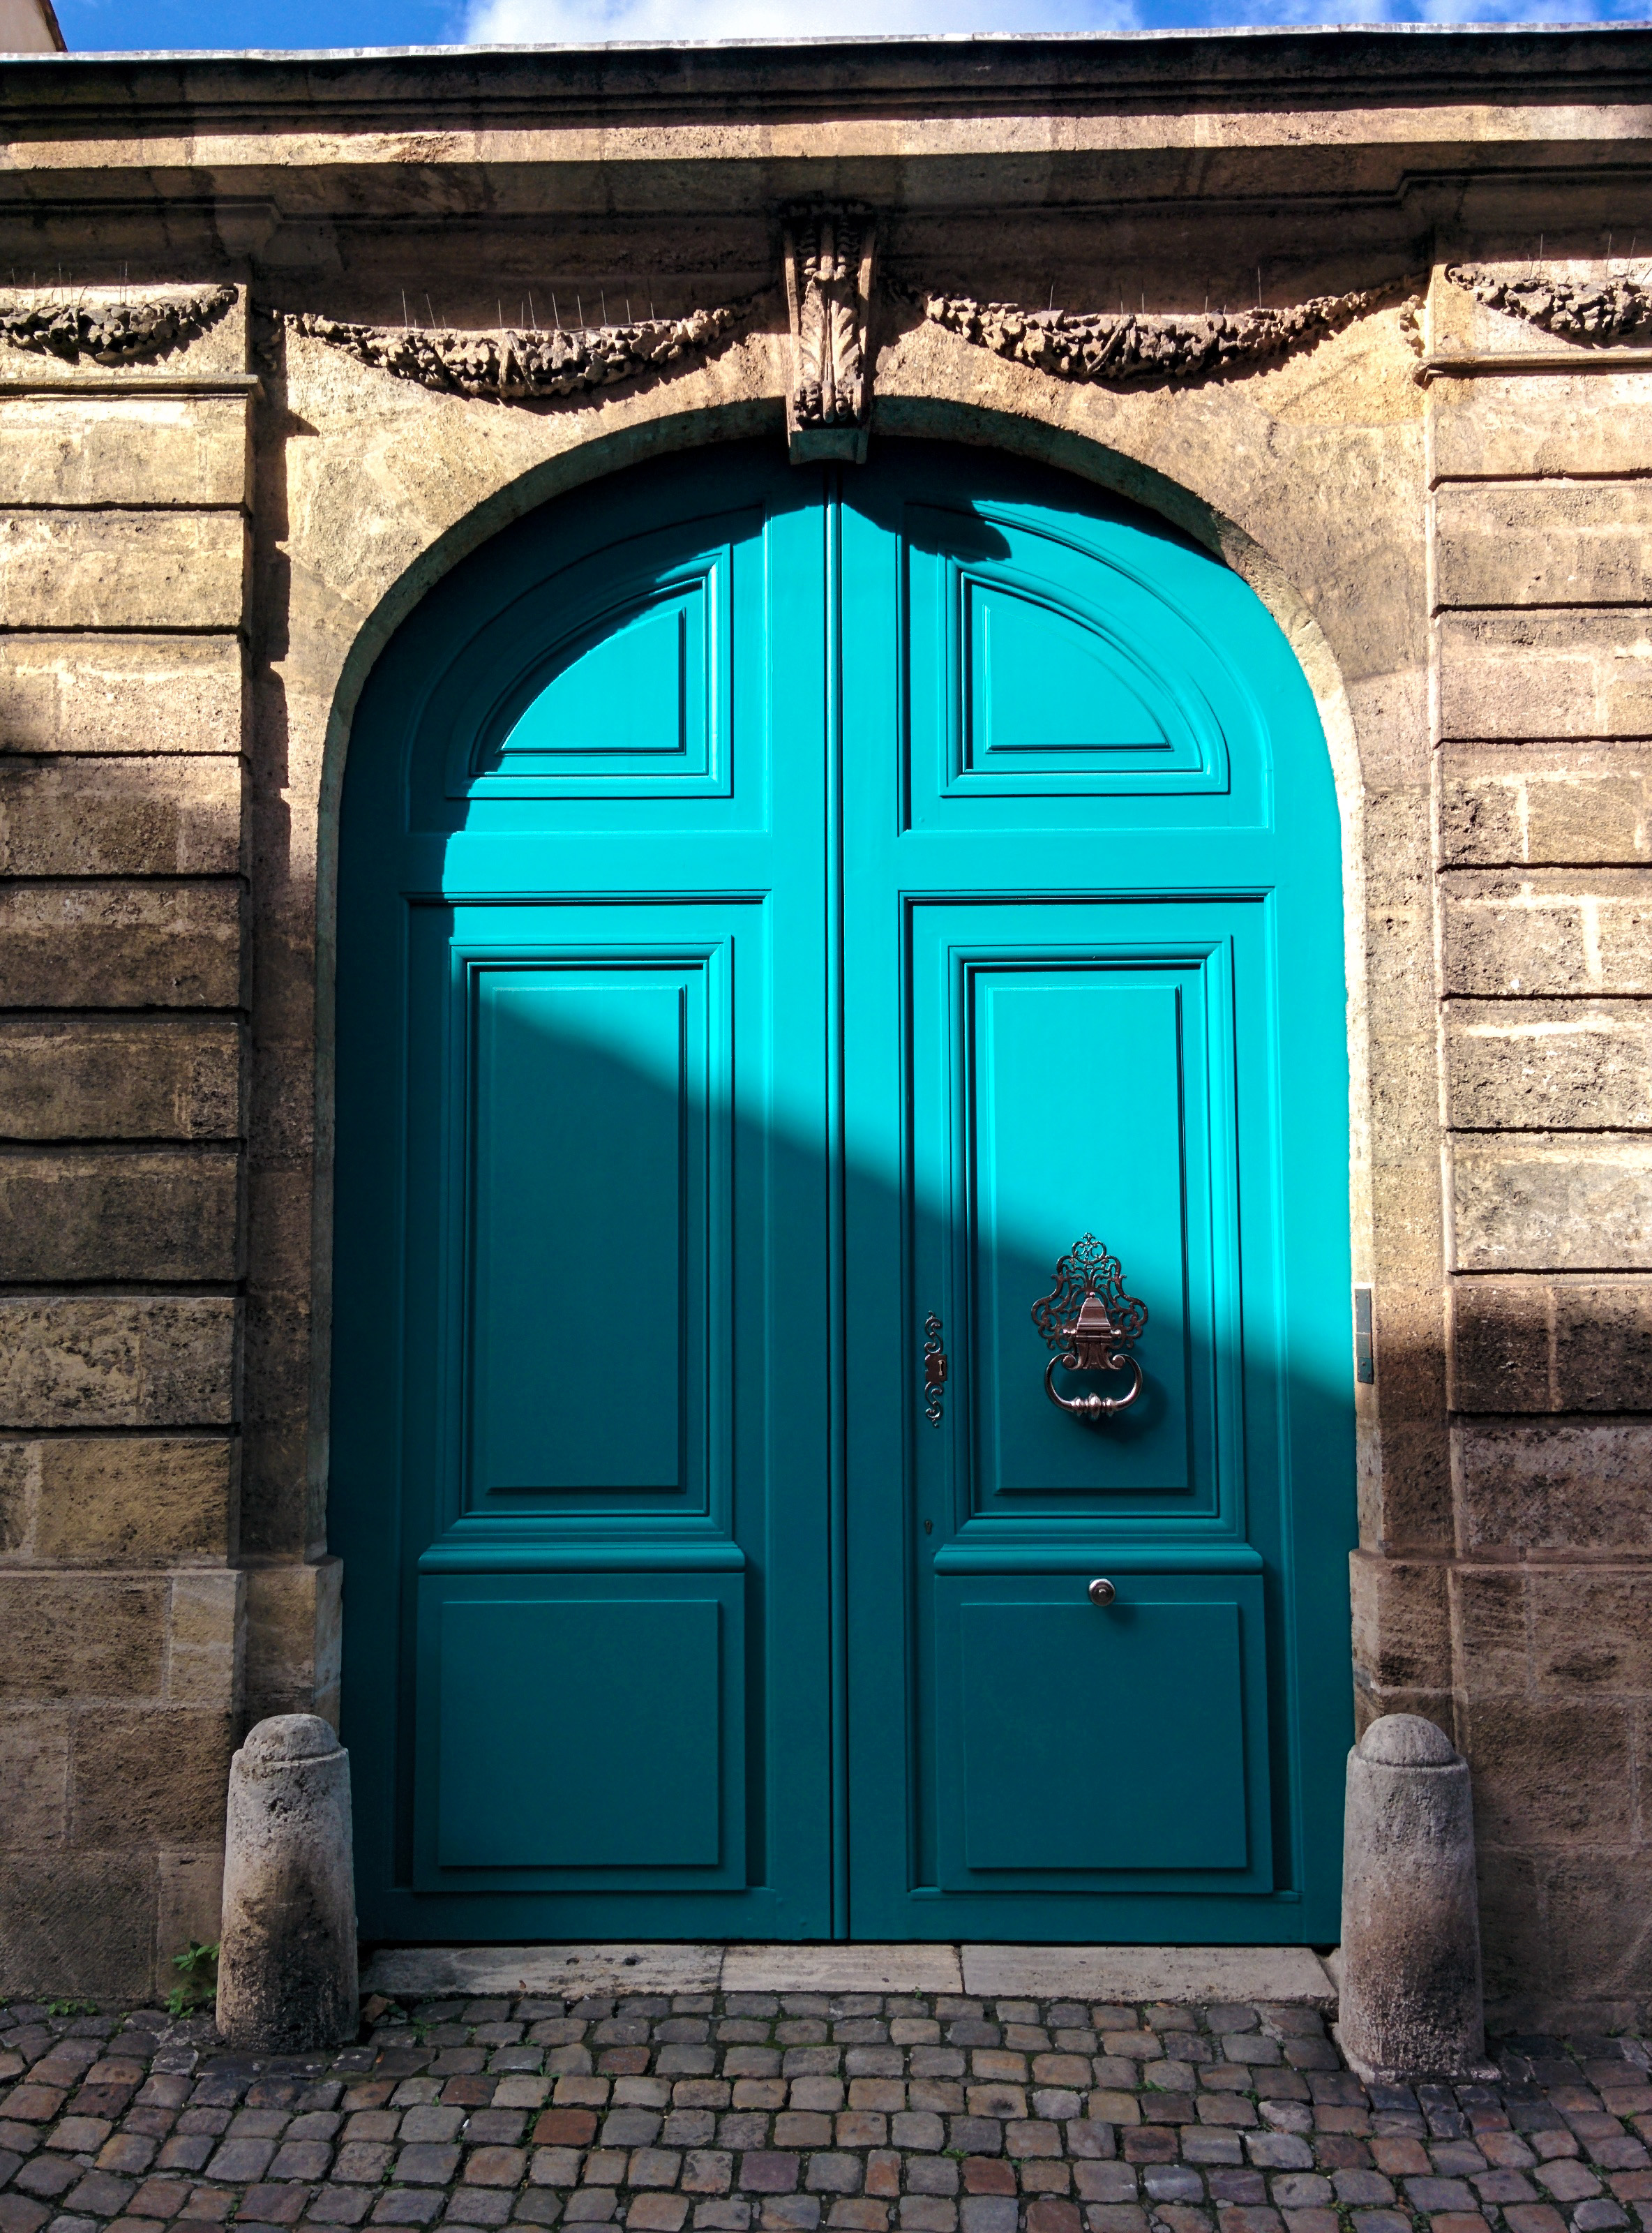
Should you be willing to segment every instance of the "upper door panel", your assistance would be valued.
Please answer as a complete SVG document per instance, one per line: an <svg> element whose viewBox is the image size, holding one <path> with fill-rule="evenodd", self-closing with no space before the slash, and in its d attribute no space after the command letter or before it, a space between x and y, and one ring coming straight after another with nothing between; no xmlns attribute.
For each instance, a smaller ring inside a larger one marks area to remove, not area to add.
<svg viewBox="0 0 1652 2233"><path fill-rule="evenodd" d="M906 629L902 654L907 819L913 829L1066 828L1186 819L1216 826L1259 823L1268 815L1266 729L1246 679L1208 633L1200 604L1210 561L1169 535L1147 532L1133 521L982 498L965 507L910 500L897 508Z"/></svg>

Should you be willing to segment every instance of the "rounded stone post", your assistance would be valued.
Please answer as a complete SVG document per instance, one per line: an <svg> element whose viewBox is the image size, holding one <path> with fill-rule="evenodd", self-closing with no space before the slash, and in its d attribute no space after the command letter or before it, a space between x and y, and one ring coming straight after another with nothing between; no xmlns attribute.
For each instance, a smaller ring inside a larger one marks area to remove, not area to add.
<svg viewBox="0 0 1652 2233"><path fill-rule="evenodd" d="M218 1976L217 2019L219 2031L232 2047L270 2052L297 2052L354 2041L360 2024L348 1758L330 1725L315 1715L276 1715L257 1724L232 1760L230 1774L222 1930Z"/></svg>
<svg viewBox="0 0 1652 2233"><path fill-rule="evenodd" d="M1496 2074L1485 2061L1481 1972L1469 1768L1442 1731L1423 1716L1394 1714L1374 1722L1348 1758L1338 2038L1347 2060L1363 2080L1395 2082L1421 2077L1480 2077Z"/></svg>

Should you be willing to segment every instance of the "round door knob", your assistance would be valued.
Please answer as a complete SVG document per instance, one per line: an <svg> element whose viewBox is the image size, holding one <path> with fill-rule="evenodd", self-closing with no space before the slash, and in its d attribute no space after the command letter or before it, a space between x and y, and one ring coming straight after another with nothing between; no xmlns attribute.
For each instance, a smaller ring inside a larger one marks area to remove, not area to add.
<svg viewBox="0 0 1652 2233"><path fill-rule="evenodd" d="M1106 1606L1114 1601L1116 1594L1115 1584L1106 1578L1098 1578L1089 1582L1087 1593L1091 1602L1099 1606Z"/></svg>

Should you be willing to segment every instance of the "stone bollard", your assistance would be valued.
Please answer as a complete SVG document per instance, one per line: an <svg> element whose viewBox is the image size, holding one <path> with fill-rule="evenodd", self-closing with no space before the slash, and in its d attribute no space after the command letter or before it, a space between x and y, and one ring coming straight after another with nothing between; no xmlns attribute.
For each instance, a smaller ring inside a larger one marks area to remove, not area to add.
<svg viewBox="0 0 1652 2233"><path fill-rule="evenodd" d="M1469 1768L1447 1736L1429 1720L1395 1714L1375 1721L1349 1757L1346 1790L1340 2009L1337 2034L1347 2061L1365 2081L1400 2082L1421 2077L1480 2078L1497 2074L1485 2059L1480 1938Z"/></svg>
<svg viewBox="0 0 1652 2233"><path fill-rule="evenodd" d="M354 2041L360 2024L348 1758L329 1724L315 1715L276 1715L257 1723L232 1760L230 1777L223 1914L217 2002L218 2028L231 2047L267 2052L297 2052Z"/></svg>

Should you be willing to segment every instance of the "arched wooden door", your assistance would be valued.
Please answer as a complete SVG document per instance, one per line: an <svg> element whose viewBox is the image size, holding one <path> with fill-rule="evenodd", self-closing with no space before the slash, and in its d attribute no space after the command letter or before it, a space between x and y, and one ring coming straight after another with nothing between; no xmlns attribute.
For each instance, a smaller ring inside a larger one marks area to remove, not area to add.
<svg viewBox="0 0 1652 2233"><path fill-rule="evenodd" d="M940 446L883 444L863 469L795 471L769 446L722 449L620 475L548 505L460 565L400 631L364 693L344 786L340 868L332 1541L346 1559L346 1735L354 1759L362 1929L395 1938L723 1937L1319 1942L1337 1936L1339 1771L1350 1719L1345 1559L1353 1529L1345 1051L1337 811L1313 703L1279 630L1239 578L1157 521L1061 476ZM1054 1360L1098 1249L1117 1259L1108 1371L1071 1373ZM1097 1421L1050 1399L1129 1391L1138 1397Z"/></svg>

